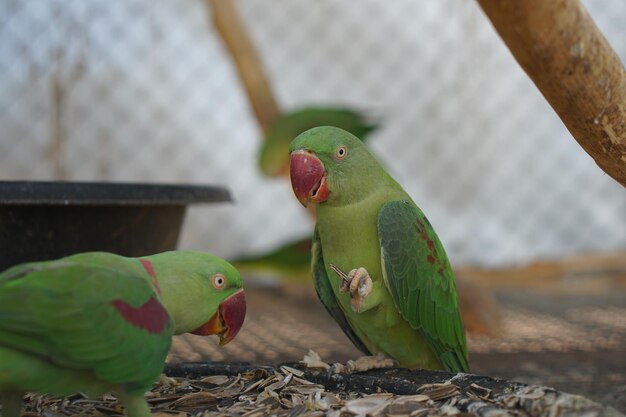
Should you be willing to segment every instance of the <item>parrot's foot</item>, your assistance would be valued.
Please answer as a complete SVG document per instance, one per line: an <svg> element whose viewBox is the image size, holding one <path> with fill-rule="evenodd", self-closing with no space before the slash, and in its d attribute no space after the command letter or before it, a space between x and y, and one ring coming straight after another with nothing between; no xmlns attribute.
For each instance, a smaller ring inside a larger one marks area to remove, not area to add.
<svg viewBox="0 0 626 417"><path fill-rule="evenodd" d="M343 293L349 292L351 296L351 307L354 312L360 312L364 299L372 292L373 282L366 269L362 267L352 269L347 275L335 265L331 263L330 267L343 279L340 285L340 292Z"/></svg>
<svg viewBox="0 0 626 417"><path fill-rule="evenodd" d="M395 361L380 354L375 355L377 356L363 356L355 360L350 360L344 365L338 363L334 364L330 371L333 373L352 373L363 372L375 369L391 368L397 365Z"/></svg>
<svg viewBox="0 0 626 417"><path fill-rule="evenodd" d="M118 399L120 399L124 405L126 410L126 417L151 417L151 413L150 408L143 394L144 393L131 395L119 390L117 393Z"/></svg>

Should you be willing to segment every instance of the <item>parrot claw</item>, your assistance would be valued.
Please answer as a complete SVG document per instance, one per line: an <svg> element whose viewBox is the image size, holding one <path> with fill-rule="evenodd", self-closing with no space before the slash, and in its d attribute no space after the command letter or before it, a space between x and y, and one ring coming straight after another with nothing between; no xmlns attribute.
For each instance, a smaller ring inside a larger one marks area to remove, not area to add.
<svg viewBox="0 0 626 417"><path fill-rule="evenodd" d="M331 263L329 266L342 280L340 286L340 293L344 293L348 292L350 287L350 283L352 278L337 266L336 265Z"/></svg>
<svg viewBox="0 0 626 417"><path fill-rule="evenodd" d="M342 279L339 289L340 293L344 293L349 292L351 296L351 306L354 312L360 312L363 301L370 293L372 289L373 282L366 269L362 267L353 269L347 274L335 265L331 264L330 266Z"/></svg>
<svg viewBox="0 0 626 417"><path fill-rule="evenodd" d="M340 293L346 293L350 291L350 289L351 281L347 279L342 279L341 284L340 282L340 287L339 289Z"/></svg>
<svg viewBox="0 0 626 417"><path fill-rule="evenodd" d="M354 373L367 371L375 369L379 369L392 368L398 364L394 360L383 355L379 353L375 356L363 356L355 360L349 360L346 365L347 371L349 373Z"/></svg>
<svg viewBox="0 0 626 417"><path fill-rule="evenodd" d="M370 293L372 289L373 283L367 271L363 268L358 268L355 272L354 276L350 283L351 305L353 311L357 313L361 311L362 304L364 300Z"/></svg>

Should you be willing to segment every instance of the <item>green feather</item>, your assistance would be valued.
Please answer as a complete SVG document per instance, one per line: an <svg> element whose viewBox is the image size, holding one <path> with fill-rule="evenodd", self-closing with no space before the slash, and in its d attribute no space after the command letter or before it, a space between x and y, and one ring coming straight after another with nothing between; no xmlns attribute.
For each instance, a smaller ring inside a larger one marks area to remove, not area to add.
<svg viewBox="0 0 626 417"><path fill-rule="evenodd" d="M310 282L311 278L310 270L311 264L311 237L289 242L277 248L256 256L236 258L231 260L233 264L244 276L252 278L259 276L268 276L275 277L281 280L292 282Z"/></svg>
<svg viewBox="0 0 626 417"><path fill-rule="evenodd" d="M464 335L462 319L459 312L453 275L445 252L436 234L420 209L411 201L391 201L383 206L378 217L378 226L380 243L385 266L386 281L402 316L417 330L433 343L436 354L450 371L468 371L467 350L464 336L460 341L456 334ZM408 288L398 284L401 282L411 282ZM411 265L404 269L402 265Z"/></svg>
<svg viewBox="0 0 626 417"><path fill-rule="evenodd" d="M158 298L147 276L125 274L108 268L84 266L63 261L63 266L59 267L53 262L47 264L48 268L38 268L33 272L11 280L0 287L0 330L8 336L2 338L1 345L43 358L57 366L78 369L93 369L94 379L113 384L123 383L141 390L149 388L160 372L171 342L172 328L171 320L159 334L152 334L127 322L113 306L112 301L120 299L137 308L153 297ZM50 392L66 391L53 380L43 390ZM25 270L31 270L31 265L26 265Z"/></svg>
<svg viewBox="0 0 626 417"><path fill-rule="evenodd" d="M325 269L321 247L318 234L316 229L313 237L312 256L312 268L314 285L318 296L328 312L339 325L343 332L356 347L366 355L372 354L365 345L353 331L334 295L332 287Z"/></svg>

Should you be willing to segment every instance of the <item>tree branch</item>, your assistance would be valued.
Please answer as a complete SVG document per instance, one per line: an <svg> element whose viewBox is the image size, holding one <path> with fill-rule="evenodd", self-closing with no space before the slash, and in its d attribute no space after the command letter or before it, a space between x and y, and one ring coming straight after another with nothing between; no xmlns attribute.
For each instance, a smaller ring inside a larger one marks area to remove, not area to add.
<svg viewBox="0 0 626 417"><path fill-rule="evenodd" d="M207 4L210 8L216 30L219 34L233 59L240 78L243 84L254 113L264 135L268 130L269 126L280 116L279 108L275 100L261 62L246 32L242 22L238 14L233 0L207 0Z"/></svg>
<svg viewBox="0 0 626 417"><path fill-rule="evenodd" d="M536 85L577 141L605 172L626 187L626 73L623 65L579 0L477 0L481 7L520 65Z"/></svg>

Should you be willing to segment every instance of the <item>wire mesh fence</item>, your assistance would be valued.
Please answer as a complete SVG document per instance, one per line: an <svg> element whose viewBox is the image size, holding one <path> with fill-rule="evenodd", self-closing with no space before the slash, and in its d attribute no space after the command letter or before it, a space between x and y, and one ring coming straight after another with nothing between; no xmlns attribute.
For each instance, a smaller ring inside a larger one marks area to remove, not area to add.
<svg viewBox="0 0 626 417"><path fill-rule="evenodd" d="M367 143L429 216L455 264L472 263L493 266L585 252L613 251L626 249L626 194L623 188L602 172L574 141L532 83L519 68L474 1L450 0L435 2L365 0L357 3L346 0L249 0L236 3L259 54L280 106L286 110L312 105L329 104L350 106L376 117L381 126ZM261 135L230 57L213 27L209 7L203 0L39 1L0 0L0 179L48 179L210 183L229 186L237 203L233 205L193 208L189 214L180 246L208 250L227 257L260 252L311 232L313 223L293 197L288 180L263 178L256 163ZM586 1L585 5L622 59L626 59L625 2Z"/></svg>

